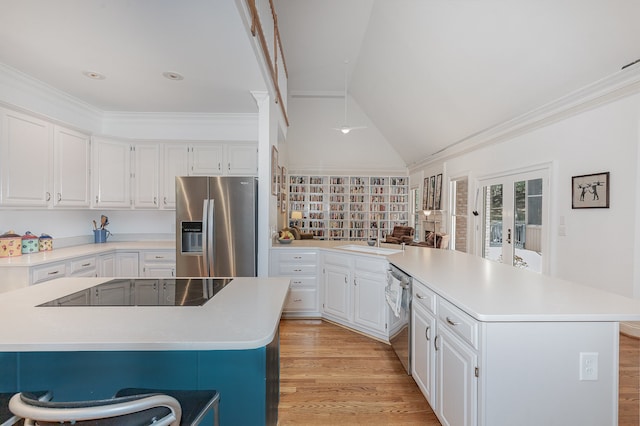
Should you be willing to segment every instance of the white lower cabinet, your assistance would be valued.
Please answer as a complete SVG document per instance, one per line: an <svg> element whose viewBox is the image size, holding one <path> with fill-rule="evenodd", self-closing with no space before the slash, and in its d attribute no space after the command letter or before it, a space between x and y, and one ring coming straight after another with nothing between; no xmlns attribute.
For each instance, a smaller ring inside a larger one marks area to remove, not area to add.
<svg viewBox="0 0 640 426"><path fill-rule="evenodd" d="M377 259L372 257L355 255L325 253L323 257L322 270L322 312L325 317L346 326L383 340L388 340L390 327L393 327L393 315L386 303L384 293L388 263L385 259Z"/></svg>
<svg viewBox="0 0 640 426"><path fill-rule="evenodd" d="M274 249L271 253L271 259L270 276L282 276L291 278L290 285L290 289L285 304L283 314L287 317L313 317L315 318L320 316L319 310L318 283L317 278L318 252L315 250L304 249L296 250L289 249L283 250Z"/></svg>
<svg viewBox="0 0 640 426"><path fill-rule="evenodd" d="M35 267L32 270L31 284L36 284L47 281L66 276L66 272L67 268L66 262L56 262L52 263L49 263L41 266Z"/></svg>
<svg viewBox="0 0 640 426"><path fill-rule="evenodd" d="M413 283L411 344L412 360L412 376L439 419L443 426L469 426L478 424L478 377L480 332L476 321L465 313L436 294L422 283L414 279Z"/></svg>
<svg viewBox="0 0 640 426"><path fill-rule="evenodd" d="M140 254L141 262L139 270L140 270L140 276L147 277L175 277L176 265L176 255L175 250L171 249L172 250L158 250L141 252Z"/></svg>
<svg viewBox="0 0 640 426"><path fill-rule="evenodd" d="M116 257L115 253L107 253L107 254L98 255L97 262L98 276L103 277L114 277L116 269Z"/></svg>
<svg viewBox="0 0 640 426"><path fill-rule="evenodd" d="M116 252L115 277L139 277L139 252Z"/></svg>
<svg viewBox="0 0 640 426"><path fill-rule="evenodd" d="M69 265L68 276L75 277L97 277L98 275L97 265L95 256L88 256L69 261Z"/></svg>
<svg viewBox="0 0 640 426"><path fill-rule="evenodd" d="M412 343L411 354L412 363L411 372L414 379L427 400L435 408L436 401L434 392L435 386L435 377L436 367L435 363L436 355L433 340L436 335L436 319L434 315L426 310L414 299L412 307L412 320L411 331L412 335L411 339Z"/></svg>

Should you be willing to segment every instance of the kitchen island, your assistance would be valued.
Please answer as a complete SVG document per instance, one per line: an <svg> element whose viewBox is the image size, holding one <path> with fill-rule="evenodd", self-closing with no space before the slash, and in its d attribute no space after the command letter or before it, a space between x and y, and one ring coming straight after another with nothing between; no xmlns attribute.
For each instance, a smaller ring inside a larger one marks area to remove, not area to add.
<svg viewBox="0 0 640 426"><path fill-rule="evenodd" d="M221 393L220 416L222 424L274 424L277 419L279 352L278 327L283 305L289 288L289 280L285 278L236 278L201 306L37 306L55 299L82 291L110 280L106 278L62 278L0 295L0 316L3 326L0 330L0 392L12 392L24 389L51 389L56 400L92 399L110 397L118 388L137 387L179 389L216 389Z"/></svg>

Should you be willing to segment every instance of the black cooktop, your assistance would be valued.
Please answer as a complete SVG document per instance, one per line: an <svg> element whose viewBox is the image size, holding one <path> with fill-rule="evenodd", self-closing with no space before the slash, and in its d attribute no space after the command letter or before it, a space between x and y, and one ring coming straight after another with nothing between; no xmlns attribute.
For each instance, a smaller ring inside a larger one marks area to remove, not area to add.
<svg viewBox="0 0 640 426"><path fill-rule="evenodd" d="M202 306L233 280L229 278L117 278L95 286L52 300L38 306L44 307L91 306Z"/></svg>

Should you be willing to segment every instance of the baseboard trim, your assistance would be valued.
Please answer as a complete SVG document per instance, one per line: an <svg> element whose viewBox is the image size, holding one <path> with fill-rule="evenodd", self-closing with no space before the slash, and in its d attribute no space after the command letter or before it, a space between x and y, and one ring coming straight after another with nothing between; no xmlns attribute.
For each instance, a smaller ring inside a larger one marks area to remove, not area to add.
<svg viewBox="0 0 640 426"><path fill-rule="evenodd" d="M620 332L628 336L640 339L640 322L621 322L620 325Z"/></svg>

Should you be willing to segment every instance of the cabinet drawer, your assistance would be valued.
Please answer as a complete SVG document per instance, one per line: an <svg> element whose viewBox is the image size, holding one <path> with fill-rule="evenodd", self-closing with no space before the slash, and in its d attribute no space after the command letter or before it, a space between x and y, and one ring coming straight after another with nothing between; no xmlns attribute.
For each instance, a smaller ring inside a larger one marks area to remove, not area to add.
<svg viewBox="0 0 640 426"><path fill-rule="evenodd" d="M351 257L353 256L338 255L330 254L326 254L324 257L324 263L328 263L333 265L344 266L350 267L351 263Z"/></svg>
<svg viewBox="0 0 640 426"><path fill-rule="evenodd" d="M280 264L278 274L286 276L309 275L315 276L317 268L315 264L293 264L287 263L285 264Z"/></svg>
<svg viewBox="0 0 640 426"><path fill-rule="evenodd" d="M55 263L36 268L34 268L32 278L32 283L34 284L51 280L57 278L66 276L66 265L63 263Z"/></svg>
<svg viewBox="0 0 640 426"><path fill-rule="evenodd" d="M289 292L285 304L284 311L317 311L317 291L314 289L295 289L291 288Z"/></svg>
<svg viewBox="0 0 640 426"><path fill-rule="evenodd" d="M170 262L172 263L176 261L176 255L175 251L157 251L155 252L145 252L143 256L143 260L145 263L154 262Z"/></svg>
<svg viewBox="0 0 640 426"><path fill-rule="evenodd" d="M315 277L314 278L308 277L299 278L297 277L293 277L290 282L290 286L293 290L293 288L308 287L317 288L317 281Z"/></svg>
<svg viewBox="0 0 640 426"><path fill-rule="evenodd" d="M278 257L280 262L284 262L291 263L295 262L304 263L310 263L314 264L317 263L317 256L315 252L300 252L296 251L280 250L278 253Z"/></svg>
<svg viewBox="0 0 640 426"><path fill-rule="evenodd" d="M88 257L86 258L78 259L70 261L70 269L69 273L72 275L76 274L81 273L88 270L96 270L96 257Z"/></svg>
<svg viewBox="0 0 640 426"><path fill-rule="evenodd" d="M412 299L412 303L419 305L435 315L436 309L436 294L420 282L414 279L413 282Z"/></svg>
<svg viewBox="0 0 640 426"><path fill-rule="evenodd" d="M450 303L440 298L438 300L438 314L439 324L455 333L476 349L478 349L478 322L461 310Z"/></svg>
<svg viewBox="0 0 640 426"><path fill-rule="evenodd" d="M355 269L360 270L371 272L386 272L389 268L389 263L385 260L374 260L362 258L356 258L355 263Z"/></svg>

